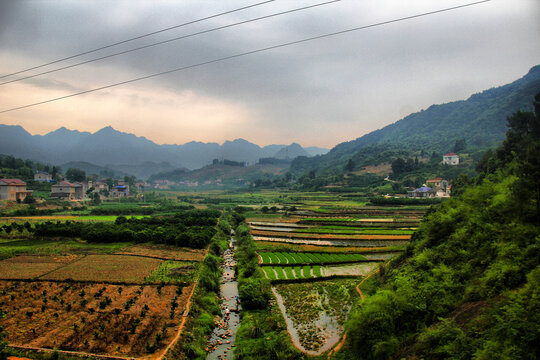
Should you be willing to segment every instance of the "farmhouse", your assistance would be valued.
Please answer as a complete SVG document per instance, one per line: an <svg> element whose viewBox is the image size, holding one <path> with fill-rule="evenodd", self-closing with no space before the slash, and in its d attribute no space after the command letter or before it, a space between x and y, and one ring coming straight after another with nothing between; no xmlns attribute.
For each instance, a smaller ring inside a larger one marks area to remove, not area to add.
<svg viewBox="0 0 540 360"><path fill-rule="evenodd" d="M443 155L443 159L442 163L444 164L453 165L459 165L459 155L456 154L452 152L446 153L448 154Z"/></svg>
<svg viewBox="0 0 540 360"><path fill-rule="evenodd" d="M34 181L43 182L53 182L52 175L46 172L38 172L34 174Z"/></svg>
<svg viewBox="0 0 540 360"><path fill-rule="evenodd" d="M111 188L110 193L110 197L114 197L118 198L120 197L124 197L128 196L129 192L129 187L125 185L118 185Z"/></svg>
<svg viewBox="0 0 540 360"><path fill-rule="evenodd" d="M424 186L417 189L411 190L413 191L408 191L408 197L413 198L432 198L436 196L437 192L436 190L430 187Z"/></svg>
<svg viewBox="0 0 540 360"><path fill-rule="evenodd" d="M51 192L50 194L51 198L54 198L66 200L76 200L76 185L64 180L58 183L51 186Z"/></svg>
<svg viewBox="0 0 540 360"><path fill-rule="evenodd" d="M442 178L434 178L426 180L426 185L432 187L441 187L441 182L442 184L443 180Z"/></svg>
<svg viewBox="0 0 540 360"><path fill-rule="evenodd" d="M26 183L19 179L0 179L0 200L6 200L19 201L24 200L27 196L32 195L32 191L26 190Z"/></svg>

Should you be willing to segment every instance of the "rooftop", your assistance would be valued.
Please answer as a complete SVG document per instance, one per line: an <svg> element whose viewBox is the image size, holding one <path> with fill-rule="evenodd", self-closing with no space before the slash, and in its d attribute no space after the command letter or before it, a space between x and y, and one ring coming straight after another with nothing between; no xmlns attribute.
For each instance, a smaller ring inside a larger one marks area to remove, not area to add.
<svg viewBox="0 0 540 360"><path fill-rule="evenodd" d="M1 181L9 185L25 185L27 184L23 181L19 179L7 179L3 178L5 179L0 179L0 181Z"/></svg>

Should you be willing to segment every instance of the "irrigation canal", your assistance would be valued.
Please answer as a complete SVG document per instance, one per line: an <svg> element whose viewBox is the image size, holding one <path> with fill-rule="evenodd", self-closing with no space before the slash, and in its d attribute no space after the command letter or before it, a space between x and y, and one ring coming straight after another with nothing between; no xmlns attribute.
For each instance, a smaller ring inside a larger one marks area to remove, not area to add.
<svg viewBox="0 0 540 360"><path fill-rule="evenodd" d="M217 321L209 342L207 346L208 349L207 360L220 359L224 360L229 359L233 359L233 354L235 343L236 332L240 325L240 320L239 311L241 308L237 301L238 297L238 288L234 270L236 263L234 259L234 252L236 248L234 245L234 238L232 238L230 248L224 252L224 261L221 266L223 272L222 281L220 287L220 294L222 301L222 317Z"/></svg>

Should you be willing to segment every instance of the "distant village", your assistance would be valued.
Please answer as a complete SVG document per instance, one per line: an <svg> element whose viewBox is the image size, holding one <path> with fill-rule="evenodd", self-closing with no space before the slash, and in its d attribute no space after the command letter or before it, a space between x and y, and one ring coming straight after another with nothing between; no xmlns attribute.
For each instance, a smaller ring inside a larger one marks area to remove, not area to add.
<svg viewBox="0 0 540 360"><path fill-rule="evenodd" d="M69 201L80 201L90 199L113 199L117 198L141 196L145 190L165 190L173 186L180 185L194 187L201 185L220 185L222 180L206 181L200 183L196 181L187 181L175 182L167 180L156 180L151 182L135 181L134 177L123 180L86 180L77 182L64 180L55 182L52 175L46 172L36 172L34 176L34 181L52 184L50 188L50 198ZM438 177L427 179L422 187L407 191L406 196L410 198L442 198L450 196L452 187L447 180ZM25 182L19 179L0 179L0 200L22 201L33 194L33 190L27 190ZM460 160L457 154L451 152L444 155L441 163L452 166L459 165Z"/></svg>

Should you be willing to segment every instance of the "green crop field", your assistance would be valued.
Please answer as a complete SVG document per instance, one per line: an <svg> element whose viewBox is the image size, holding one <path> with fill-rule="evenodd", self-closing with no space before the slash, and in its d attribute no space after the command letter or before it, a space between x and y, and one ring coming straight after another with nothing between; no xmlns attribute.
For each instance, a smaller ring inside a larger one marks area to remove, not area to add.
<svg viewBox="0 0 540 360"><path fill-rule="evenodd" d="M304 253L282 252L271 253L269 252L263 252L261 255L263 265L276 264L319 264L336 263L357 262L366 261L366 256L356 253Z"/></svg>
<svg viewBox="0 0 540 360"><path fill-rule="evenodd" d="M14 239L0 243L0 260L23 254L38 254L42 255L65 254L70 253L79 254L92 253L111 254L123 248L133 245L132 243L88 243L84 241L74 239L38 238L32 239Z"/></svg>

